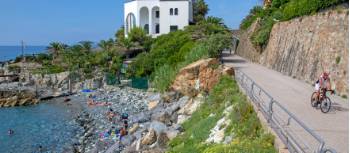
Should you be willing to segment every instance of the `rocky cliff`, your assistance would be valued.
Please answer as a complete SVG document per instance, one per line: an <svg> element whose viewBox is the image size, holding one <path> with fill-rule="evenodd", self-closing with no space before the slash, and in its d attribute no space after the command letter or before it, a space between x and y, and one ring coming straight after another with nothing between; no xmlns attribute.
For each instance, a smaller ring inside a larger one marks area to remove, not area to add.
<svg viewBox="0 0 350 153"><path fill-rule="evenodd" d="M349 27L348 14L348 9L344 8L336 7L336 9L332 9L321 12L314 15L297 18L289 21L276 23L273 27L268 44L263 50L257 50L251 43L249 39L250 35L254 32L259 21L251 26L247 31L240 31L235 33L240 38L240 43L237 49L237 54L246 58L254 62L256 62L287 75L297 79L303 80L311 84L314 82L323 71L330 72L333 85L339 95L348 96L348 75L349 36L348 25Z"/></svg>

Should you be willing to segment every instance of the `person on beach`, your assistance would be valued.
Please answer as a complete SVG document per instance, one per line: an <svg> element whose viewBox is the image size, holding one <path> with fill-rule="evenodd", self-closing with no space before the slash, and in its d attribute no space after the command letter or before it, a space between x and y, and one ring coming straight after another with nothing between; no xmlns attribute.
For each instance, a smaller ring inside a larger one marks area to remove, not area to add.
<svg viewBox="0 0 350 153"><path fill-rule="evenodd" d="M87 102L88 106L92 107L93 106L109 106L113 103L105 102L95 102L95 100L94 100L92 95L89 95Z"/></svg>
<svg viewBox="0 0 350 153"><path fill-rule="evenodd" d="M113 110L113 109L112 110L111 107L107 113L107 117L110 122L112 122L114 117L116 116L116 115Z"/></svg>
<svg viewBox="0 0 350 153"><path fill-rule="evenodd" d="M94 98L93 100L92 95L89 95L87 102L88 106L94 106L95 105Z"/></svg>
<svg viewBox="0 0 350 153"><path fill-rule="evenodd" d="M128 121L126 120L123 121L125 129L129 128L128 127Z"/></svg>
<svg viewBox="0 0 350 153"><path fill-rule="evenodd" d="M126 113L122 113L121 118L123 120L128 120L128 114Z"/></svg>
<svg viewBox="0 0 350 153"><path fill-rule="evenodd" d="M127 134L127 129L126 131L125 127L122 127L120 131L120 135L119 139L121 142L122 137L126 136Z"/></svg>

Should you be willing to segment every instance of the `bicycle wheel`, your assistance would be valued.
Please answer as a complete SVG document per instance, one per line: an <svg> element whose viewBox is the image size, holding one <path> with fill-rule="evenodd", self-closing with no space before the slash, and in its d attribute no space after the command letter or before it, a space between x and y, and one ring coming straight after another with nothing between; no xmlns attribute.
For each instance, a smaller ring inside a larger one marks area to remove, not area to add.
<svg viewBox="0 0 350 153"><path fill-rule="evenodd" d="M322 112L324 113L328 113L331 107L331 101L327 96L326 99L325 97L321 103L321 106L320 107Z"/></svg>
<svg viewBox="0 0 350 153"><path fill-rule="evenodd" d="M318 92L313 92L311 98L311 106L313 107L317 107L316 102L317 104L317 97L316 99L317 93Z"/></svg>

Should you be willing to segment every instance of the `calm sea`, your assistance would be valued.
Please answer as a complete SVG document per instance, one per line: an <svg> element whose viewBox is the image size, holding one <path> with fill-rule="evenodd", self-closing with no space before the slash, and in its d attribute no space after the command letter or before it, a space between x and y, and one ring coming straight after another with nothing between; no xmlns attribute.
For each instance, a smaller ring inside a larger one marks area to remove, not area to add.
<svg viewBox="0 0 350 153"><path fill-rule="evenodd" d="M4 61L12 59L14 59L18 56L22 54L22 47L20 46L0 46L0 61ZM24 50L24 54L34 54L46 52L46 46L26 46Z"/></svg>

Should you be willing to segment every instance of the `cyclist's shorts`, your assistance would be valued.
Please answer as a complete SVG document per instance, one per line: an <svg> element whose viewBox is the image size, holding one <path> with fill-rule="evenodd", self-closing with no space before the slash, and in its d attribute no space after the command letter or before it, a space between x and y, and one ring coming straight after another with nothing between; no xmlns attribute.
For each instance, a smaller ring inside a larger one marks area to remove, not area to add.
<svg viewBox="0 0 350 153"><path fill-rule="evenodd" d="M318 91L319 91L320 87L320 84L319 83L315 83L315 90Z"/></svg>

